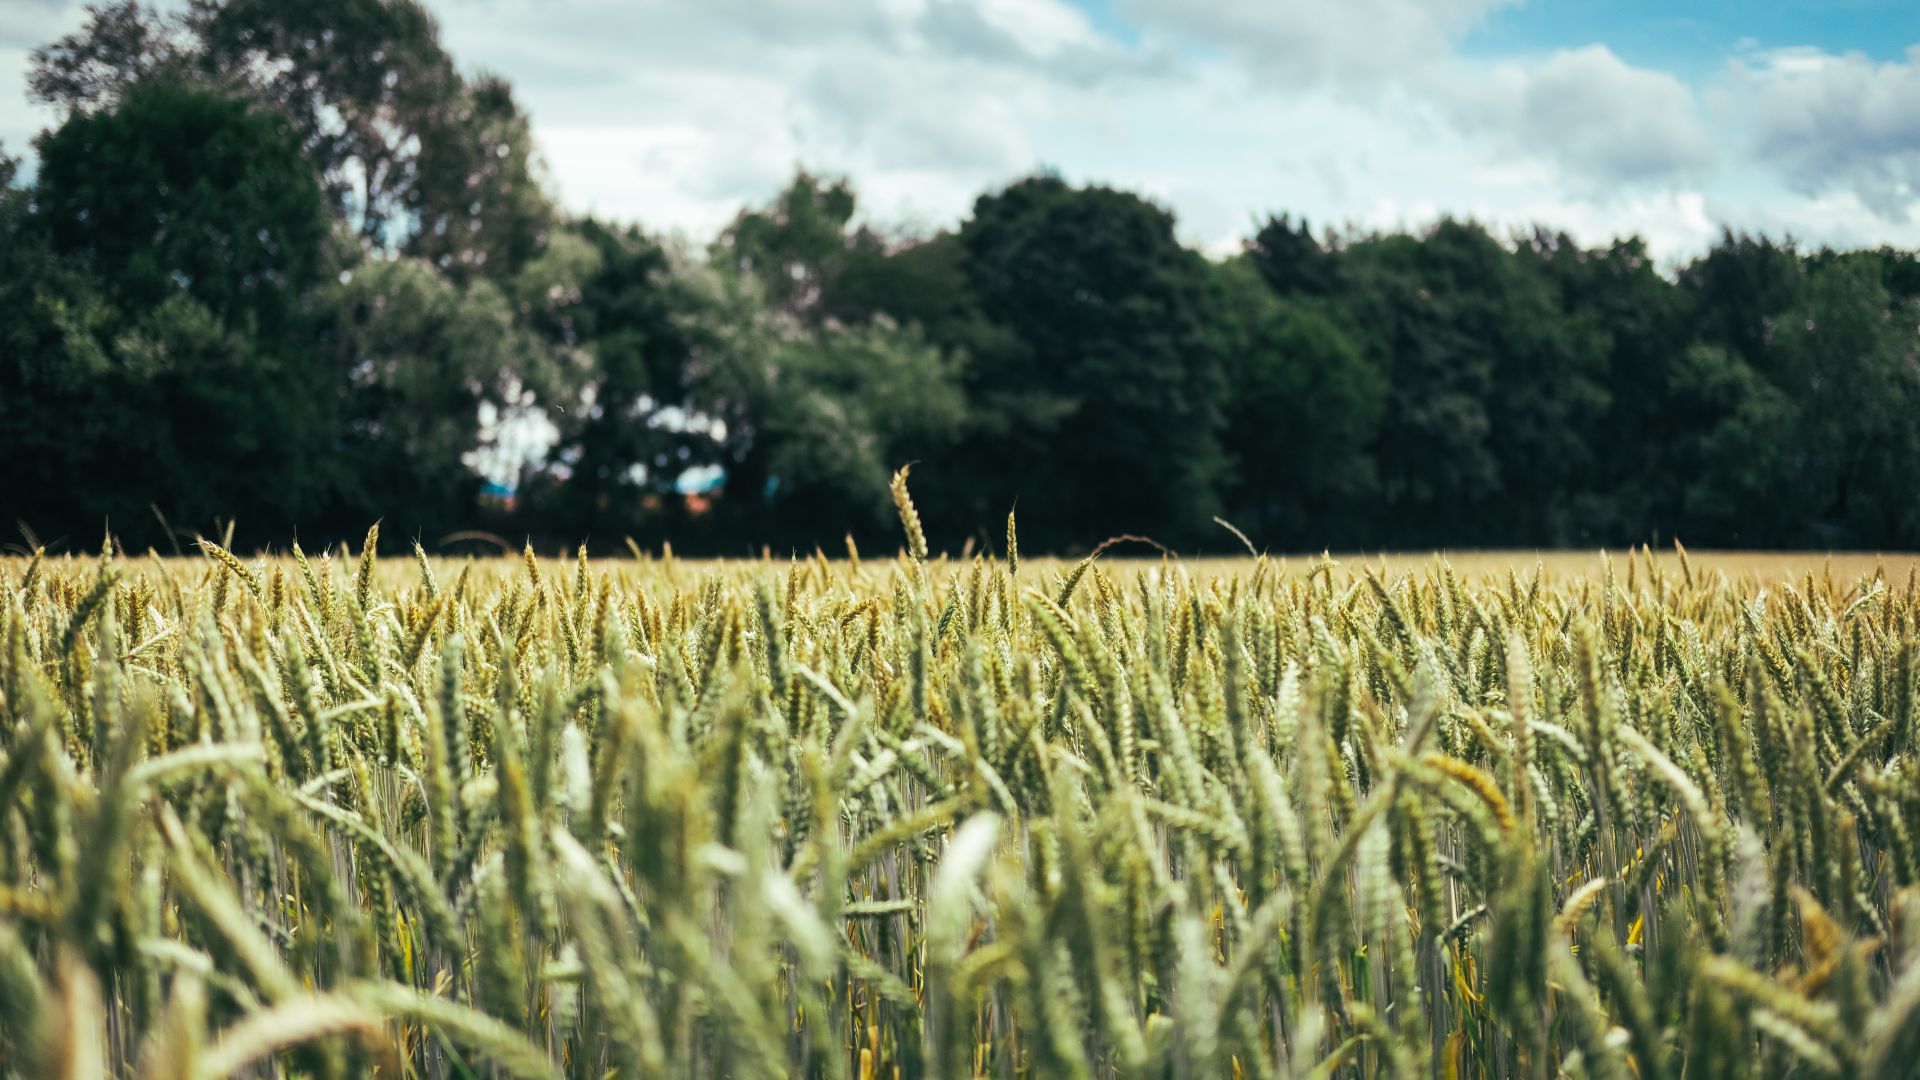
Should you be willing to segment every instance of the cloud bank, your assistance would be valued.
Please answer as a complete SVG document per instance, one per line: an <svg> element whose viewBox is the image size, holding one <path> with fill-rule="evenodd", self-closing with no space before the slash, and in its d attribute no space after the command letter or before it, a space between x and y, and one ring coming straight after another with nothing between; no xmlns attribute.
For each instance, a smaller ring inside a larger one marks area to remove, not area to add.
<svg viewBox="0 0 1920 1080"><path fill-rule="evenodd" d="M1723 227L1791 233L1806 243L1920 245L1920 44L1892 58L1730 42L1691 76L1629 62L1607 42L1487 51L1470 47L1476 29L1514 7L1514 0L1111 0L791 0L444 0L436 5L448 46L463 64L507 75L531 114L552 184L569 207L701 237L722 226L742 204L764 201L797 166L850 176L872 221L931 230L963 218L977 194L1038 168L1144 191L1176 210L1188 241L1227 251L1267 212L1303 213L1321 227L1418 228L1444 212L1516 229L1544 222L1592 243L1637 232L1666 260L1702 251ZM77 27L84 14L67 0L26 0L0 14L0 78L22 87L28 48ZM15 154L48 118L15 93L0 105L0 140Z"/></svg>

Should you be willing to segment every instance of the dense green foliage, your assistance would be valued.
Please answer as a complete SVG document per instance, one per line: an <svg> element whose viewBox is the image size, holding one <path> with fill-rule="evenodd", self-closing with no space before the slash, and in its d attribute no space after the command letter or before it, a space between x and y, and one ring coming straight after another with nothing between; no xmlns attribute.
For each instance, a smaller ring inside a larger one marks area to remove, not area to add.
<svg viewBox="0 0 1920 1080"><path fill-rule="evenodd" d="M893 485L909 552L880 562L594 562L377 560L377 528L360 552L244 561L209 543L204 561L59 558L0 562L0 1068L33 1076L306 1076L1061 1077L1902 1077L1920 1050L1920 761L1914 704L1920 600L1913 577L1739 579L1642 550L1592 576L1463 578L1445 564L1394 577L1330 564L933 561L902 472Z"/></svg>
<svg viewBox="0 0 1920 1080"><path fill-rule="evenodd" d="M4 353L0 360L0 445L8 462L7 512L25 521L152 520L145 507L156 499L181 520L200 523L244 505L260 520L294 528L327 491L329 427L314 405L334 391L317 367L316 321L300 300L321 284L329 228L319 187L291 132L277 117L207 91L163 84L139 87L116 111L83 114L42 140L39 177L32 193L8 192L0 212Z"/></svg>
<svg viewBox="0 0 1920 1080"><path fill-rule="evenodd" d="M1662 274L1636 239L1587 249L1552 231L1502 238L1471 222L1444 220L1420 234L1316 234L1295 218L1270 219L1233 258L1213 261L1179 244L1170 212L1128 192L1036 175L984 195L953 230L894 236L863 223L848 184L802 173L763 206L744 210L703 252L655 240L636 227L565 217L541 190L528 126L503 79L462 77L418 0L291 5L263 0L197 0L168 16L124 0L97 9L85 30L36 52L30 90L65 116L0 190L0 453L11 465L0 514L57 547L108 526L139 549L225 528L249 546L297 531L313 540L348 539L371 516L428 541L475 526L518 537L674 540L685 551L805 550L883 535L888 468L915 459L939 496L924 509L937 534L958 538L1019 503L1035 549L1062 551L1125 532L1186 550L1234 546L1218 514L1274 550L1437 545L1616 545L1676 535L1711 546L1913 548L1920 539L1920 264L1906 251L1819 252L1732 233L1697 260ZM483 479L514 493L512 507L482 497Z"/></svg>

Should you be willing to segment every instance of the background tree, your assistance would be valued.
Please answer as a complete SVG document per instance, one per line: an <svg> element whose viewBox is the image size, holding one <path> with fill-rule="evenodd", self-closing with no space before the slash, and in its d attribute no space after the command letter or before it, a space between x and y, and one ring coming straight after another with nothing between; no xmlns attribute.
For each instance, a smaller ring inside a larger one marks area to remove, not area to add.
<svg viewBox="0 0 1920 1080"><path fill-rule="evenodd" d="M419 221L418 230L405 247L461 280L483 274L501 281L517 273L542 252L555 212L537 180L530 128L505 81L491 76L481 79L457 98L452 122L430 125L423 132L414 185L404 196L409 212Z"/></svg>
<svg viewBox="0 0 1920 1080"><path fill-rule="evenodd" d="M1701 546L1750 547L1808 543L1810 528L1805 500L1794 485L1796 409L1790 398L1725 346L1696 343L1687 348L1666 389L1685 422L1670 434L1669 464L1684 478L1678 519L1684 522L1684 534Z"/></svg>
<svg viewBox="0 0 1920 1080"><path fill-rule="evenodd" d="M1075 188L1054 177L1033 177L979 199L960 233L971 291L990 331L967 343L970 431L955 468L927 487L951 486L972 496L956 509L975 523L993 520L1016 500L1030 509L1022 525L1042 545L1086 544L1112 534L1154 532L1165 542L1183 542L1210 531L1224 459L1218 441L1221 365L1210 327L1220 300L1203 260L1175 240L1173 215L1135 195L1102 187Z"/></svg>
<svg viewBox="0 0 1920 1080"><path fill-rule="evenodd" d="M1683 473L1691 478L1681 516L1697 531L1720 537L1720 543L1805 543L1812 537L1816 498L1796 479L1797 402L1781 389L1770 348L1780 316L1796 301L1804 271L1792 244L1728 232L1707 254L1681 269L1677 282L1688 298L1692 340L1673 393L1692 412L1681 429L1702 448L1703 460Z"/></svg>
<svg viewBox="0 0 1920 1080"><path fill-rule="evenodd" d="M1263 278L1257 258L1238 258L1219 269L1229 312L1221 321L1221 348L1229 391L1223 399L1223 446L1233 461L1232 475L1223 490L1228 518L1260 544L1285 550L1309 545L1348 546L1363 542L1378 479L1372 452L1390 388L1378 367L1362 354L1319 303L1298 296L1276 297Z"/></svg>
<svg viewBox="0 0 1920 1080"><path fill-rule="evenodd" d="M836 316L864 316L842 310L835 289L850 260L862 249L877 249L878 239L865 231L850 228L858 200L845 180L826 180L801 170L768 207L742 211L717 239L711 257L756 281L769 305L814 325Z"/></svg>
<svg viewBox="0 0 1920 1080"><path fill-rule="evenodd" d="M493 264L499 274L512 273L537 244L550 211L533 178L530 137L504 81L487 77L470 86L440 44L437 23L417 0L344 0L316 5L263 0L195 0L171 17L131 1L93 8L82 30L35 52L30 87L35 98L72 114L116 107L130 89L156 74L191 78L244 96L280 112L292 125L335 213L370 250L412 249L444 266Z"/></svg>
<svg viewBox="0 0 1920 1080"><path fill-rule="evenodd" d="M163 18L157 11L134 0L88 5L88 20L82 31L34 49L30 55L29 96L36 101L60 106L70 111L91 111L114 107L131 88L144 82L181 78L187 74L191 45L182 40L186 32L181 20Z"/></svg>
<svg viewBox="0 0 1920 1080"><path fill-rule="evenodd" d="M1767 348L1773 381L1797 405L1799 429L1793 442L1804 449L1796 463L1796 486L1805 492L1806 517L1819 524L1821 542L1885 544L1902 535L1902 520L1911 522L1913 501L1897 493L1915 491L1916 433L1920 424L1920 339L1915 338L1916 308L1912 300L1896 300L1883 280L1884 263L1874 252L1822 258L1812 263L1794 304L1780 318Z"/></svg>
<svg viewBox="0 0 1920 1080"><path fill-rule="evenodd" d="M767 303L756 281L722 265L684 273L695 292L689 387L690 414L701 421L717 455L713 462L725 473L725 495L711 529L737 551L741 535L794 546L836 542L848 530L870 536L891 530L886 482L897 464L939 451L946 457L965 411L955 365L917 331L882 317L862 326L809 327L792 313ZM683 458L690 466L702 462L697 452Z"/></svg>
<svg viewBox="0 0 1920 1080"><path fill-rule="evenodd" d="M1558 295L1558 306L1580 333L1596 335L1605 408L1603 420L1582 432L1582 438L1605 447L1586 454L1586 479L1571 501L1573 517L1581 523L1584 544L1606 536L1661 543L1671 535L1659 531L1679 525L1686 477L1674 468L1672 438L1689 427L1670 389L1684 364L1692 313L1688 295L1660 273L1642 241L1632 237L1589 250L1565 235L1539 230L1528 247Z"/></svg>
<svg viewBox="0 0 1920 1080"><path fill-rule="evenodd" d="M1374 518L1376 530L1396 533L1402 543L1434 544L1448 537L1474 538L1486 502L1496 498L1501 475L1492 445L1492 358L1455 315L1456 292L1435 268L1430 257L1438 252L1416 236L1396 235L1366 239L1345 249L1341 260L1352 290L1343 297L1346 321L1364 355L1386 375L1390 387L1381 432L1374 446L1381 494Z"/></svg>
<svg viewBox="0 0 1920 1080"><path fill-rule="evenodd" d="M1606 410L1606 343L1586 321L1564 309L1562 297L1534 252L1502 245L1478 225L1444 220L1423 236L1388 236L1361 240L1340 254L1348 326L1393 387L1375 448L1382 490L1382 529L1397 532L1415 545L1451 543L1564 544L1591 539L1581 524L1580 494L1593 488L1591 446Z"/></svg>
<svg viewBox="0 0 1920 1080"><path fill-rule="evenodd" d="M1246 244L1245 257L1276 295L1285 296L1327 297L1339 289L1337 255L1312 237L1308 223L1304 218L1296 225L1289 215L1272 216Z"/></svg>
<svg viewBox="0 0 1920 1080"><path fill-rule="evenodd" d="M115 110L78 114L39 141L40 171L30 210L22 196L8 195L9 267L4 320L10 327L0 414L13 475L8 486L17 516L73 532L111 520L131 538L153 538L154 506L173 520L206 528L242 513L252 535L284 534L327 497L338 475L322 447L332 419L325 366L310 343L314 326L307 307L331 264L321 190L303 162L296 137L280 117L211 91L160 82L137 87Z"/></svg>
<svg viewBox="0 0 1920 1080"><path fill-rule="evenodd" d="M585 363L577 401L563 412L548 414L557 426L558 441L530 485L528 511L571 535L608 538L630 535L652 544L687 525L671 497L680 474L693 464L712 464L716 457L706 432L693 419L689 380L701 320L691 315L697 304L668 250L632 227L620 229L589 219L558 232L538 260L516 279L520 303L541 335Z"/></svg>
<svg viewBox="0 0 1920 1080"><path fill-rule="evenodd" d="M1567 547L1599 540L1590 492L1599 490L1598 466L1608 434L1604 424L1611 403L1607 381L1610 341L1578 307L1567 305L1539 247L1523 243L1506 250L1483 230L1471 229L1454 235L1474 266L1487 276L1477 290L1463 282L1459 308L1469 333L1484 342L1494 361L1490 410L1494 454L1501 471L1506 521L1490 518L1482 542ZM1449 232L1444 225L1428 243L1442 242Z"/></svg>
<svg viewBox="0 0 1920 1080"><path fill-rule="evenodd" d="M0 156L0 452L11 468L0 509L52 537L93 535L108 518L128 542L168 544L152 507L187 531L239 520L241 536L359 537L369 517L427 537L474 525L553 540L672 539L685 551L837 545L844 531L889 542L885 477L916 460L916 498L937 544L980 538L1017 502L1029 550L1077 551L1124 531L1194 550L1234 545L1208 518L1221 511L1279 549L1455 545L1602 546L1678 537L1704 545L1893 547L1920 546L1920 262L1908 251L1833 252L1731 233L1690 263L1663 271L1632 236L1592 248L1545 227L1514 237L1448 219L1416 234L1323 234L1284 212L1261 223L1238 256L1214 263L1179 243L1172 214L1134 194L1040 175L982 196L958 227L920 236L865 221L850 183L804 170L700 249L661 245L635 224L562 218L545 191L530 129L505 78L461 72L420 0L193 0L166 13L127 0L92 8L82 30L35 52L29 87L60 114L28 175ZM516 497L482 499L488 480Z"/></svg>
<svg viewBox="0 0 1920 1080"><path fill-rule="evenodd" d="M325 299L336 368L347 375L337 401L345 416L335 448L354 478L337 509L342 521L387 519L401 525L395 531L441 533L458 528L473 506L482 480L473 467L490 441L514 438L519 424L541 422L544 400L565 399L566 360L520 322L506 295L488 280L460 284L437 273L424 259L403 258L363 263Z"/></svg>
<svg viewBox="0 0 1920 1080"><path fill-rule="evenodd" d="M329 229L317 184L301 155L292 129L281 117L237 99L178 83L140 85L113 110L78 114L39 141L40 167L37 201L55 251L79 258L106 282L119 303L139 307L154 306L183 291L237 328L253 324L266 333L280 332L327 269Z"/></svg>

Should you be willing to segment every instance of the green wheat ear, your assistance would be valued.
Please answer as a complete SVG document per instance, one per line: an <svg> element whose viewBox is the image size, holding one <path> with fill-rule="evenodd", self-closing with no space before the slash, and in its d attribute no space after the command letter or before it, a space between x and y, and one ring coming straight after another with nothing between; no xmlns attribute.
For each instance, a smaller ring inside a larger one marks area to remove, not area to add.
<svg viewBox="0 0 1920 1080"><path fill-rule="evenodd" d="M238 558L226 549L202 537L198 543L205 554L219 563L229 572L241 580L251 595L258 599L262 598L262 588L257 575Z"/></svg>
<svg viewBox="0 0 1920 1080"><path fill-rule="evenodd" d="M362 612L368 611L371 605L377 561L377 550L379 535L379 523L375 522L369 529L365 537L355 581L355 598L358 609Z"/></svg>
<svg viewBox="0 0 1920 1080"><path fill-rule="evenodd" d="M916 562L925 562L928 557L928 547L919 516L908 492L907 480L911 465L903 465L893 476L890 483L890 492L907 539L908 554Z"/></svg>
<svg viewBox="0 0 1920 1080"><path fill-rule="evenodd" d="M1005 547L1009 575L1017 577L1019 565L1019 552L1015 516L1014 511L1009 511L1006 523L1006 534Z"/></svg>

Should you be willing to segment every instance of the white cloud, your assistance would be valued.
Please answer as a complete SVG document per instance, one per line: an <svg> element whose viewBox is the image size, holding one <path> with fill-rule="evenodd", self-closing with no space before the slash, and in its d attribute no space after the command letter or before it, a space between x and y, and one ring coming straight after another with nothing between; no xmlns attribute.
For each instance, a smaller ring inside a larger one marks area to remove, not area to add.
<svg viewBox="0 0 1920 1080"><path fill-rule="evenodd" d="M1401 79L1446 61L1458 37L1493 10L1514 5L1519 0L1118 0L1119 13L1154 33L1200 43L1235 59L1267 84L1291 87L1334 82L1358 91Z"/></svg>
<svg viewBox="0 0 1920 1080"><path fill-rule="evenodd" d="M1839 55L1803 48L1762 51L1731 61L1721 107L1747 123L1756 159L1779 170L1796 191L1818 196L1849 190L1877 215L1895 223L1910 220L1920 202L1920 47L1916 44L1901 61L1876 61L1858 53Z"/></svg>
<svg viewBox="0 0 1920 1080"><path fill-rule="evenodd" d="M1456 123L1504 136L1510 144L1529 154L1564 162L1573 182L1596 186L1627 182L1664 180L1700 170L1710 163L1715 153L1692 90L1671 74L1629 66L1603 44L1556 52L1536 63L1504 63L1480 77L1455 78L1449 87Z"/></svg>
<svg viewBox="0 0 1920 1080"><path fill-rule="evenodd" d="M660 226L707 233L725 223L742 204L767 199L797 165L852 176L864 202L884 217L923 216L943 223L963 214L979 191L1034 167L1040 160L1032 135L1034 126L1081 94L1069 73L1075 65L1121 70L1096 58L1121 50L1096 34L1075 9L1053 0L975 6L954 0L857 0L833 5L725 0L695 10L581 0L541 6L499 0L444 8L442 30L451 50L465 62L478 61L513 77L563 202ZM527 79L516 60L530 40L573 65L551 79Z"/></svg>
<svg viewBox="0 0 1920 1080"><path fill-rule="evenodd" d="M1456 44L1475 24L1516 0L1357 0L1339 5L1296 0L1125 0L1121 8L1157 39L1203 43L1215 55L1214 66L1232 66L1267 109L1324 96L1357 109L1341 128L1321 131L1313 150L1353 197L1343 213L1357 222L1378 227L1418 227L1444 211L1521 225L1532 208L1568 210L1593 225L1617 210L1620 230L1655 221L1642 211L1658 203L1672 204L1710 169L1716 153L1693 90L1669 73L1631 66L1603 45L1492 60L1460 57ZM1660 219L1656 244L1694 234L1668 214ZM1410 170L1417 192L1411 198L1397 193ZM1607 239L1610 231L1587 227L1582 238ZM1258 115L1241 118L1252 128L1263 126ZM1402 177L1381 177L1377 168L1399 171Z"/></svg>
<svg viewBox="0 0 1920 1080"><path fill-rule="evenodd" d="M515 84L563 205L704 239L744 205L769 199L797 166L851 177L870 221L937 227L962 219L977 194L1045 165L1075 180L1138 189L1178 212L1184 238L1215 252L1231 250L1268 211L1308 215L1317 227L1420 228L1442 213L1474 217L1498 229L1561 226L1586 243L1638 231L1664 259L1702 251L1724 226L1794 232L1805 241L1855 244L1920 242L1908 211L1920 171L1920 49L1896 64L1806 50L1742 51L1702 86L1628 62L1605 45L1494 56L1462 53L1462 36L1515 0L1110 0L1108 10L1130 30L1122 40L1068 0L432 0L448 47L464 67L500 71ZM22 97L27 49L77 28L84 15L71 0L0 4L0 101L0 137L15 154L49 117Z"/></svg>
<svg viewBox="0 0 1920 1080"><path fill-rule="evenodd" d="M1356 5L1128 0L1117 9L1142 31L1131 47L1102 35L1079 10L1057 0L848 0L825 9L777 0L723 0L691 14L581 0L550 8L497 0L445 9L445 35L458 56L513 74L566 203L702 233L722 225L743 202L768 198L795 164L851 175L871 218L941 224L961 218L977 193L1045 164L1073 178L1139 189L1176 209L1186 238L1216 252L1231 249L1266 211L1306 212L1325 224L1415 228L1433 217L1425 205L1520 226L1529 207L1596 206L1586 220L1604 221L1617 184L1659 179L1702 164L1711 154L1688 89L1669 75L1632 68L1602 47L1492 64L1464 64L1451 56L1456 37L1504 0L1366 0ZM530 40L572 65L551 80L523 74Z"/></svg>
<svg viewBox="0 0 1920 1080"><path fill-rule="evenodd" d="M982 0L978 8L986 21L1020 40L1039 55L1056 53L1064 49L1094 45L1100 40L1086 16L1079 10L1057 0ZM943 6L954 7L964 6L949 2Z"/></svg>

